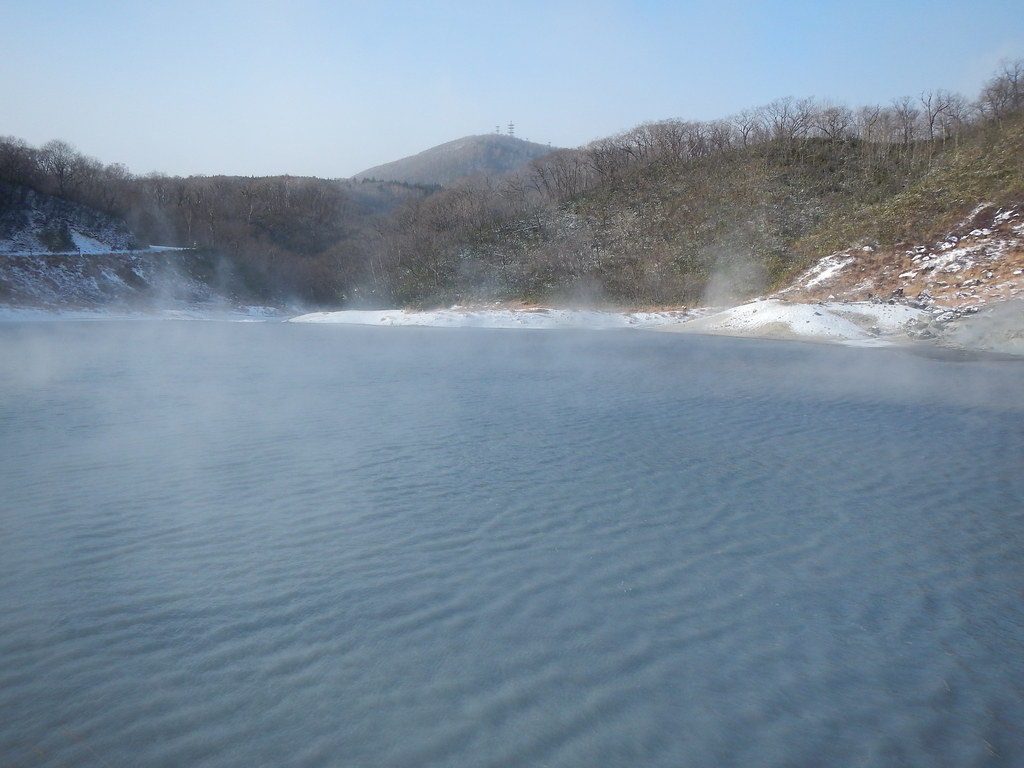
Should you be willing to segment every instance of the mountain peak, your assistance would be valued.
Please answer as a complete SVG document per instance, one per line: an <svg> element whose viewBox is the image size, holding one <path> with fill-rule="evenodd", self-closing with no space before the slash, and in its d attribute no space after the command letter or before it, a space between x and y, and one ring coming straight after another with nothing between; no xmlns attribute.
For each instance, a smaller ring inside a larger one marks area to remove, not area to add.
<svg viewBox="0 0 1024 768"><path fill-rule="evenodd" d="M463 137L434 147L414 155L362 171L353 177L357 179L369 178L378 180L433 185L444 185L463 177L482 174L499 175L523 166L532 160L555 151L553 147L523 140L512 136L497 134L483 134Z"/></svg>

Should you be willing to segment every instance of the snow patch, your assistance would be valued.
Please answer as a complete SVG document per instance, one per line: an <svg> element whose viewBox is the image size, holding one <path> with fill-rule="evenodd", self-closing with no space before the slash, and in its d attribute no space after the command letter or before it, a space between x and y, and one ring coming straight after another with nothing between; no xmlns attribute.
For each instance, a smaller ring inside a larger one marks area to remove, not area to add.
<svg viewBox="0 0 1024 768"><path fill-rule="evenodd" d="M658 326L678 322L688 315L683 309L658 312L613 312L607 311L542 308L530 309L473 309L457 306L450 309L418 312L399 309L371 310L351 310L309 313L292 318L287 322L388 326L465 327L484 328L575 329L603 329Z"/></svg>
<svg viewBox="0 0 1024 768"><path fill-rule="evenodd" d="M76 230L71 230L71 237L76 249L80 253L106 253L111 251L111 247L107 244L95 238L86 235Z"/></svg>
<svg viewBox="0 0 1024 768"><path fill-rule="evenodd" d="M905 333L909 325L921 317L923 311L904 305L875 304L871 302L803 304L768 299L755 301L665 329L674 331L743 336L763 336L828 341L865 345L888 344L881 336Z"/></svg>
<svg viewBox="0 0 1024 768"><path fill-rule="evenodd" d="M783 294L791 291L807 289L828 281L832 279L855 261L854 257L842 252L837 252L822 258L795 280L794 284L778 293Z"/></svg>

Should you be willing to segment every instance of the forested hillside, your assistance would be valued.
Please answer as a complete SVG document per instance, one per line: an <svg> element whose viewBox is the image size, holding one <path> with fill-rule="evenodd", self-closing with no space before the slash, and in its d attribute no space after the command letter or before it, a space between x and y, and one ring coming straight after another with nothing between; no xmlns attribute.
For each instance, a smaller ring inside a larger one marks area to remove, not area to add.
<svg viewBox="0 0 1024 768"><path fill-rule="evenodd" d="M983 201L1002 207L1024 200L1024 61L999 71L975 102L947 92L935 92L881 106L852 109L811 100L782 99L725 120L709 122L666 121L644 125L577 150L562 150L533 162L526 171L499 179L472 179L405 206L373 258L382 261L376 272L391 281L377 290L406 303L454 302L475 299L594 300L635 306L729 301L780 286L816 259L854 244L882 250L938 237Z"/></svg>
<svg viewBox="0 0 1024 768"><path fill-rule="evenodd" d="M928 92L883 106L850 108L812 99L785 98L722 120L707 122L670 120L647 124L577 149L556 150L503 175L474 175L441 187L392 182L297 178L133 176L119 165L104 166L57 140L36 149L15 138L0 139L0 181L88 206L123 220L136 243L190 247L225 262L245 292L264 301L298 300L323 305L419 305L477 301L596 301L637 306L718 302L745 297L781 285L819 257L857 245L881 250L937 237L981 203L1011 205L1024 200L1024 62L1010 62L997 71L974 101L945 91Z"/></svg>
<svg viewBox="0 0 1024 768"><path fill-rule="evenodd" d="M33 194L67 200L121 220L131 233L134 246L160 245L193 249L208 262L220 264L234 276L230 293L265 302L296 301L331 304L346 301L349 293L366 279L367 256L381 223L398 204L427 195L430 190L409 184L328 180L304 177L170 177L162 175L132 176L120 165L104 165L81 155L63 141L53 141L37 149L16 138L0 139L0 182L6 182L8 191L0 200L0 222L7 221L11 230L28 212L27 204ZM62 235L49 240L52 252L77 250L68 233L71 221L56 210L41 226ZM111 242L111 250L122 250L124 244Z"/></svg>

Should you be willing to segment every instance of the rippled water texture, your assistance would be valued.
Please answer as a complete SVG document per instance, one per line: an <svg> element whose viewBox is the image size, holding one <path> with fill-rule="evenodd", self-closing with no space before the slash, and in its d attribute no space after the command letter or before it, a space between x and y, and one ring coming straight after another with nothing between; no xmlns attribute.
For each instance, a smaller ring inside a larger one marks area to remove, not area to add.
<svg viewBox="0 0 1024 768"><path fill-rule="evenodd" d="M1024 626L1021 536L1024 525L1024 362L636 332L532 332L153 321L0 325L0 764L22 766L1024 766Z"/></svg>

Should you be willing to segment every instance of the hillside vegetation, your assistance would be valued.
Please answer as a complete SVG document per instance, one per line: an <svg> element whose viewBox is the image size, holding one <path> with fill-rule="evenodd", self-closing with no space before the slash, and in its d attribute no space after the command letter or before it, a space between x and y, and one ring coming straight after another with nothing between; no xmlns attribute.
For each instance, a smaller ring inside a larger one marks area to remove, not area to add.
<svg viewBox="0 0 1024 768"><path fill-rule="evenodd" d="M406 219L374 257L385 260L379 272L393 281L383 291L407 303L524 299L528 301L595 301L634 306L723 303L781 287L815 260L853 245L888 251L941 237L981 202L1008 208L1024 199L1024 64L1007 65L988 85L975 104L943 91L858 111L786 98L723 122L703 123L668 121L645 125L578 150L563 150L534 162L524 171L499 181L471 179L403 208Z"/></svg>
<svg viewBox="0 0 1024 768"><path fill-rule="evenodd" d="M940 237L981 203L1010 207L1024 200L1024 62L1010 62L994 75L974 102L941 90L879 106L852 109L810 99L787 98L714 122L661 121L582 147L522 158L521 165L501 175L477 174L438 185L402 182L275 178L131 176L122 166L103 166L56 140L37 150L14 138L0 139L0 181L104 211L124 221L136 242L192 247L229 266L238 290L266 301L295 300L330 306L424 305L490 301L594 302L638 306L721 303L780 287L822 256L856 246L885 251ZM460 142L435 148L456 159ZM472 136L461 144L480 154ZM53 251L69 245L57 238Z"/></svg>

